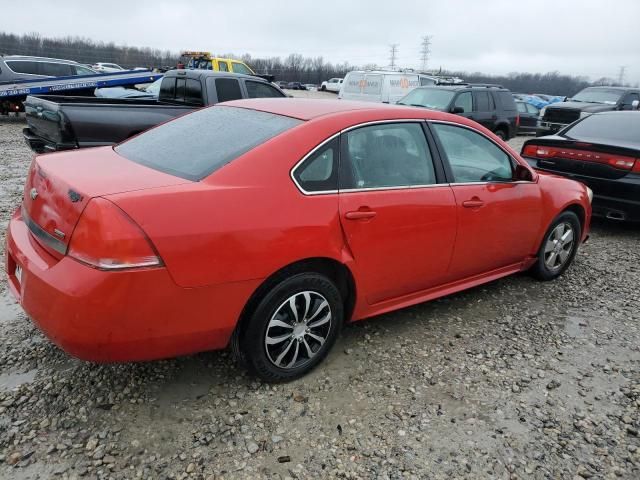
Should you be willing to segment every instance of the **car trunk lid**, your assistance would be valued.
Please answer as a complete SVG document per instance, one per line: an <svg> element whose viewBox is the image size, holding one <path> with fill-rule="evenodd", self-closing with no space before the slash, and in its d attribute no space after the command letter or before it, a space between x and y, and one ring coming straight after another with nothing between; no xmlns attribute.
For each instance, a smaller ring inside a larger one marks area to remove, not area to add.
<svg viewBox="0 0 640 480"><path fill-rule="evenodd" d="M59 257L66 253L73 230L86 206L92 198L116 193L189 183L187 180L148 168L130 161L116 154L110 146L81 151L52 153L35 157L30 168L25 186L22 210L23 216L32 234L41 245L53 255Z"/></svg>

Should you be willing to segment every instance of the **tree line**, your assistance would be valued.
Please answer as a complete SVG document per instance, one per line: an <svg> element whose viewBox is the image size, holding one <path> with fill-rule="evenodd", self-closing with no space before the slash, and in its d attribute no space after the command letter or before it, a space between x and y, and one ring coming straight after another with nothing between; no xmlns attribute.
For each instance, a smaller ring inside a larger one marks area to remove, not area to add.
<svg viewBox="0 0 640 480"><path fill-rule="evenodd" d="M86 64L102 62L116 63L126 68L144 67L149 68L160 68L175 67L180 60L180 53L166 50L147 48L119 46L112 42L102 42L80 37L47 38L35 33L19 35L0 32L0 54L17 55L42 56L72 60ZM615 85L616 81L606 78L601 78L592 83L587 77L564 75L557 72L541 73L513 73L506 75L490 75L478 72L450 72L442 71L434 73L457 76L471 83L490 83L502 85L513 92L530 93L544 93L554 95L571 96L589 85ZM280 57L259 58L246 54L239 57L258 73L272 74L278 80L317 84L332 77L343 77L347 72L357 69L375 69L380 67L372 64L357 66L346 63L333 63L325 61L323 57L306 57L300 54L294 53L284 58ZM237 58L234 54L220 54L217 56Z"/></svg>

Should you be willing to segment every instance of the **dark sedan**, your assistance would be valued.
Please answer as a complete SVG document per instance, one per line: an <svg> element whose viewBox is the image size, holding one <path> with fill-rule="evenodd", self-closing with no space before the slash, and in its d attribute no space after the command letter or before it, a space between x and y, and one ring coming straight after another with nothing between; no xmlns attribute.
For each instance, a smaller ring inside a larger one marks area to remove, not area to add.
<svg viewBox="0 0 640 480"><path fill-rule="evenodd" d="M298 90L307 90L307 87L300 82L289 82L286 87L287 89Z"/></svg>
<svg viewBox="0 0 640 480"><path fill-rule="evenodd" d="M590 115L576 122L553 135L529 140L524 143L521 154L532 167L581 181L593 190L593 214L615 220L628 221L640 221L640 112L629 111L625 112L606 112Z"/></svg>

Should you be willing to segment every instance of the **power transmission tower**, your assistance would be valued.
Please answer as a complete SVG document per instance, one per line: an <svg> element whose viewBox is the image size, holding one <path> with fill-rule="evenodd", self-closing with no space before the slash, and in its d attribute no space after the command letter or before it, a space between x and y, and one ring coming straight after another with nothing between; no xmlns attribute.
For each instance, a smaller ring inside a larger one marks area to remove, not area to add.
<svg viewBox="0 0 640 480"><path fill-rule="evenodd" d="M420 57L422 64L422 71L426 71L430 53L431 53L430 47L431 45L431 41L432 35L422 36L421 48L420 53Z"/></svg>
<svg viewBox="0 0 640 480"><path fill-rule="evenodd" d="M396 62L398 51L398 44L391 44L390 47L390 66L392 70L394 70L396 66Z"/></svg>
<svg viewBox="0 0 640 480"><path fill-rule="evenodd" d="M624 81L626 66L620 66L619 69L618 80L618 84L620 85L624 85Z"/></svg>

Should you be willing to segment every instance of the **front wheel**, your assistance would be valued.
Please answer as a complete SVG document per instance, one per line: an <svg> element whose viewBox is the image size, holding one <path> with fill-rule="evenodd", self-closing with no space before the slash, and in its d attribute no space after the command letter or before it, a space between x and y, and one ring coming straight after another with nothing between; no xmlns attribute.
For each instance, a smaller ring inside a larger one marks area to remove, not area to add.
<svg viewBox="0 0 640 480"><path fill-rule="evenodd" d="M495 135L498 136L501 140L506 141L507 139L507 135L504 130L500 129L495 131Z"/></svg>
<svg viewBox="0 0 640 480"><path fill-rule="evenodd" d="M320 88L321 91L326 91L326 86L324 85L323 84Z"/></svg>
<svg viewBox="0 0 640 480"><path fill-rule="evenodd" d="M558 277L570 266L576 254L581 237L581 224L576 214L568 211L562 213L553 221L546 234L538 252L538 257L536 262L530 271L537 279L545 281L552 280Z"/></svg>
<svg viewBox="0 0 640 480"><path fill-rule="evenodd" d="M242 356L250 370L265 381L275 382L288 381L301 377L310 371L324 359L334 344L343 322L343 303L339 291L333 282L323 275L315 273L301 273L284 280L277 284L262 298L240 334L239 345Z"/></svg>

